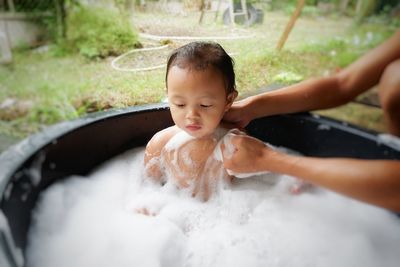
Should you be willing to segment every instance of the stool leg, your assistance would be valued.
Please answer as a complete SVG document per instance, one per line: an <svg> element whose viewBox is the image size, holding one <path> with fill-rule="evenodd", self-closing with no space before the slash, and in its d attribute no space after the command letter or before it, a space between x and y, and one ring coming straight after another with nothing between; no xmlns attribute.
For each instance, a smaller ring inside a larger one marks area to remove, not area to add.
<svg viewBox="0 0 400 267"><path fill-rule="evenodd" d="M233 0L230 0L230 10L229 8L230 13L231 25L235 26L233 25L235 25L234 16L235 16L234 11L234 5Z"/></svg>
<svg viewBox="0 0 400 267"><path fill-rule="evenodd" d="M201 24L204 16L205 10L205 0L202 0L200 6L200 8L201 12L199 20L199 24Z"/></svg>
<svg viewBox="0 0 400 267"><path fill-rule="evenodd" d="M221 5L222 0L219 0L218 3L217 9L215 15L214 22L217 22L218 15Z"/></svg>
<svg viewBox="0 0 400 267"><path fill-rule="evenodd" d="M246 21L247 23L249 20L249 19L247 11L247 5L246 0L241 0L241 4L242 10L244 13Z"/></svg>

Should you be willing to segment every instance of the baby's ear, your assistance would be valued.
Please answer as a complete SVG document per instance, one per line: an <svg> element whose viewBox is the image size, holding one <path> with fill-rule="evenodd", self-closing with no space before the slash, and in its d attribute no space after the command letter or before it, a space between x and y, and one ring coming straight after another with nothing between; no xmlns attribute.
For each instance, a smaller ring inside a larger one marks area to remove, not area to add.
<svg viewBox="0 0 400 267"><path fill-rule="evenodd" d="M234 101L238 95L238 93L235 89L234 91L230 93L227 97L227 103L225 108L225 112L229 110L229 109L232 105Z"/></svg>
<svg viewBox="0 0 400 267"><path fill-rule="evenodd" d="M238 93L235 89L234 91L230 93L227 97L227 102L228 104L232 104L238 95Z"/></svg>

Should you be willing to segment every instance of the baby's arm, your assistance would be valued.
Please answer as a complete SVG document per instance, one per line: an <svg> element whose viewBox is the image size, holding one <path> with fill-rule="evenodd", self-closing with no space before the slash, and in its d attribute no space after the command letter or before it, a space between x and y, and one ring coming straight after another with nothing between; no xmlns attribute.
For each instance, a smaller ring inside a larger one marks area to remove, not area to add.
<svg viewBox="0 0 400 267"><path fill-rule="evenodd" d="M160 182L163 175L159 162L162 150L167 143L179 130L176 126L172 126L161 131L155 134L152 138L148 143L146 147L144 159L145 171L146 176L154 179L155 181Z"/></svg>

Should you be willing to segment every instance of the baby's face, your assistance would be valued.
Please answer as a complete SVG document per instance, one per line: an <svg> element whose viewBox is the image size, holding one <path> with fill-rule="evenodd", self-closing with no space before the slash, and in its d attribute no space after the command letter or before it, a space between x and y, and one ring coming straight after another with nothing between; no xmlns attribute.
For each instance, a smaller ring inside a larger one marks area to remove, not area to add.
<svg viewBox="0 0 400 267"><path fill-rule="evenodd" d="M229 108L231 104L227 99L223 79L220 73L219 73L212 68L208 68L204 70L197 70L183 69L173 65L169 71L167 79L168 95L168 99L173 120L178 127L194 137L199 138L210 136L218 126L224 114Z"/></svg>

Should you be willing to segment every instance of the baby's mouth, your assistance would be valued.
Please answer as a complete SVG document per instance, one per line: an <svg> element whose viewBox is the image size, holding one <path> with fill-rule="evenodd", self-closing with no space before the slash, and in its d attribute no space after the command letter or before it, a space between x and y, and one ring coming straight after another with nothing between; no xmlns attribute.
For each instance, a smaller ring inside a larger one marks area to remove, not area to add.
<svg viewBox="0 0 400 267"><path fill-rule="evenodd" d="M190 124L186 126L186 129L190 131L197 131L201 129L202 128L201 125L197 124Z"/></svg>

